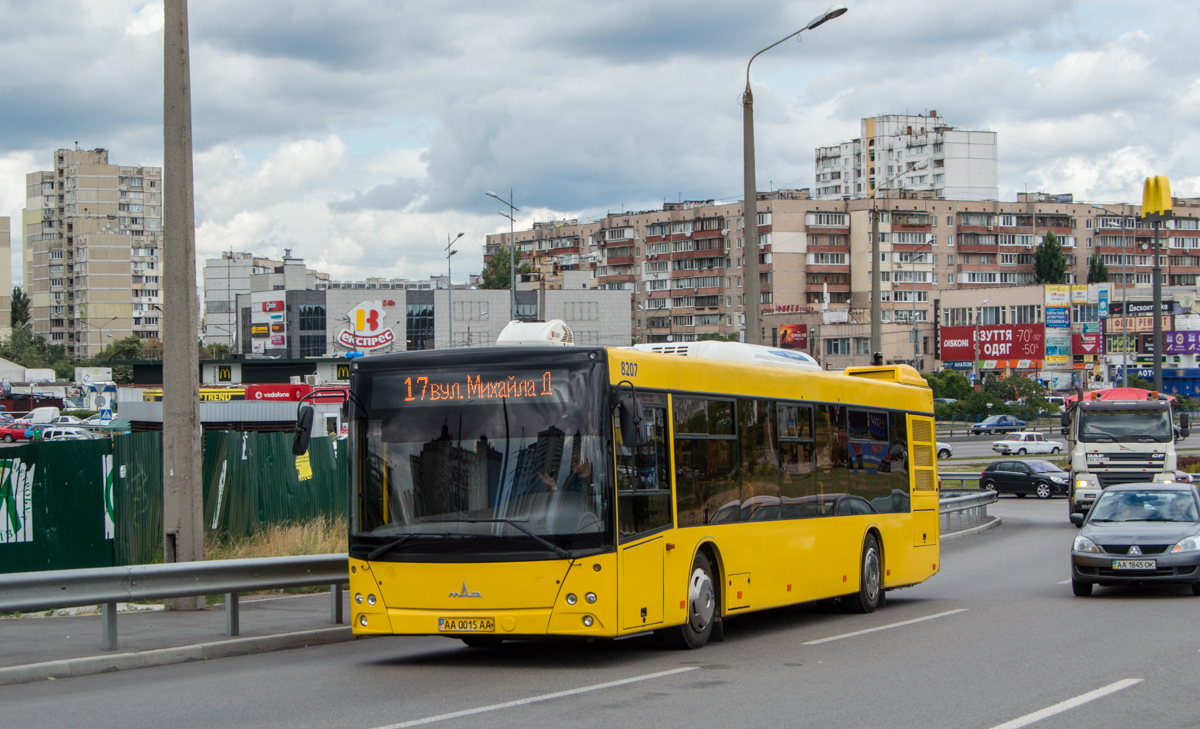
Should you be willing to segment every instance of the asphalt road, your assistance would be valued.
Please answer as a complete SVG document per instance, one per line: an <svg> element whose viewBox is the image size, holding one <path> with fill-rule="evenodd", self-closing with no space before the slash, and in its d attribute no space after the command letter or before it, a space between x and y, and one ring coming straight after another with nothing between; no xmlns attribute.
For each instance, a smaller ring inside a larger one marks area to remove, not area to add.
<svg viewBox="0 0 1200 729"><path fill-rule="evenodd" d="M949 436L941 435L937 437L938 442L950 445L955 459L967 458L980 459L995 459L1001 457L991 449L991 445L994 441L1004 439L1005 434L975 436L963 435ZM1177 451L1200 449L1200 427L1192 431L1192 435L1185 439L1176 443ZM1061 442L1065 445L1067 440L1056 432L1046 433L1047 439ZM948 466L942 461L944 470L955 470L952 464ZM1030 455L1031 458L1036 458L1040 455Z"/></svg>
<svg viewBox="0 0 1200 729"><path fill-rule="evenodd" d="M1185 588L1099 589L1092 598L1071 596L1067 551L1075 530L1067 521L1065 500L1003 499L992 509L1004 518L1004 527L945 546L941 573L921 586L891 593L886 608L864 617L829 613L807 606L744 616L728 623L726 641L691 653L668 650L649 637L602 643L515 643L495 649L471 649L445 638L382 638L306 649L0 688L0 705L7 726L147 726L378 727L421 724L442 727L921 727L1017 727L1051 711L1036 727L1196 727L1200 701L1196 686L1200 639L1195 620L1200 601Z"/></svg>

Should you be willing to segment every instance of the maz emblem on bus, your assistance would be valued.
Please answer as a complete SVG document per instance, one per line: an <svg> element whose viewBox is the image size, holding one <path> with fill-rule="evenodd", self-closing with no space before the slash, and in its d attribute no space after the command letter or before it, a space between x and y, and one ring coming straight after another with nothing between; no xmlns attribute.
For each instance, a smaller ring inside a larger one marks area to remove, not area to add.
<svg viewBox="0 0 1200 729"><path fill-rule="evenodd" d="M462 585L461 592L450 592L448 596L453 598L457 597L482 597L481 593L477 591L473 592L469 591L464 581Z"/></svg>

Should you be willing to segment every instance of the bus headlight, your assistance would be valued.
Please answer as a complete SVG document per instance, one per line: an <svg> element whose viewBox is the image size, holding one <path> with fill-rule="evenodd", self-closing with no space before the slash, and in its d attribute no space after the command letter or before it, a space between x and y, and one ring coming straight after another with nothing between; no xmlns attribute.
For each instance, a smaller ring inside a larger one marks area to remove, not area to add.
<svg viewBox="0 0 1200 729"><path fill-rule="evenodd" d="M360 593L356 593L354 599L357 605L358 604L362 604L364 599L362 594Z"/></svg>
<svg viewBox="0 0 1200 729"><path fill-rule="evenodd" d="M596 602L597 598L596 594L592 592L588 592L585 596L585 599L588 604L593 604Z"/></svg>
<svg viewBox="0 0 1200 729"><path fill-rule="evenodd" d="M368 594L367 601L368 605L374 606L376 603L376 596L373 594Z"/></svg>
<svg viewBox="0 0 1200 729"><path fill-rule="evenodd" d="M575 605L577 602L577 597L574 593L569 593L566 597L566 601L568 605Z"/></svg>
<svg viewBox="0 0 1200 729"><path fill-rule="evenodd" d="M582 618L583 625L590 628L594 624L594 620L592 616L587 615Z"/></svg>
<svg viewBox="0 0 1200 729"><path fill-rule="evenodd" d="M366 615L360 615L359 620L359 624L363 627L367 627L368 619Z"/></svg>

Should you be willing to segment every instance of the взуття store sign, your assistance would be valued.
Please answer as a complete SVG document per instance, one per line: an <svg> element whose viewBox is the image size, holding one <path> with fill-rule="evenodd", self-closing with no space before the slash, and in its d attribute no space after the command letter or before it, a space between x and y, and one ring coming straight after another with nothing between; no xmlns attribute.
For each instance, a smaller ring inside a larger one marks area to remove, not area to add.
<svg viewBox="0 0 1200 729"><path fill-rule="evenodd" d="M1014 325L991 325L978 327L979 345L979 360L996 361L995 368L1039 367L1045 353L1043 324L1018 324ZM940 327L940 352L942 361L975 360L975 327L967 326Z"/></svg>

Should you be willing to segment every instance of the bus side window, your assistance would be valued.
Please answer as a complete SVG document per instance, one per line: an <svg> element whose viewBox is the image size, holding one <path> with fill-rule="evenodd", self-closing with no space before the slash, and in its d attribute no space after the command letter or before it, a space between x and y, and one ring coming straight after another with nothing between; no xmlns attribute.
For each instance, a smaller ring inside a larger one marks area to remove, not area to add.
<svg viewBox="0 0 1200 729"><path fill-rule="evenodd" d="M776 424L770 400L739 399L737 405L741 491L742 503L740 517L742 521L759 521L780 519L780 477L774 431Z"/></svg>
<svg viewBox="0 0 1200 729"><path fill-rule="evenodd" d="M787 403L776 403L779 440L779 461L782 503L780 518L789 519L821 516L822 510L817 489L815 467L815 446L813 441L812 406Z"/></svg>
<svg viewBox="0 0 1200 729"><path fill-rule="evenodd" d="M845 406L835 405L818 405L815 412L815 435L817 482L817 491L822 500L829 501L847 493L848 487L848 437L847 410Z"/></svg>
<svg viewBox="0 0 1200 729"><path fill-rule="evenodd" d="M889 465L889 417L887 412L871 411L852 409L849 413L849 439L848 444L850 493L861 498L877 512L888 513L892 511L891 480L888 471Z"/></svg>
<svg viewBox="0 0 1200 729"><path fill-rule="evenodd" d="M902 412L890 412L890 437L888 457L893 513L907 513L911 510L910 501L908 458L909 451L906 414Z"/></svg>
<svg viewBox="0 0 1200 729"><path fill-rule="evenodd" d="M666 436L666 407L643 407L642 415L647 444L638 448L627 447L622 443L619 424L614 418L614 430L617 455L618 527L623 542L672 525L670 472Z"/></svg>
<svg viewBox="0 0 1200 729"><path fill-rule="evenodd" d="M738 483L737 441L733 426L733 402L677 397L673 397L675 436L676 518L680 527L716 523L737 522L741 516L740 489Z"/></svg>

